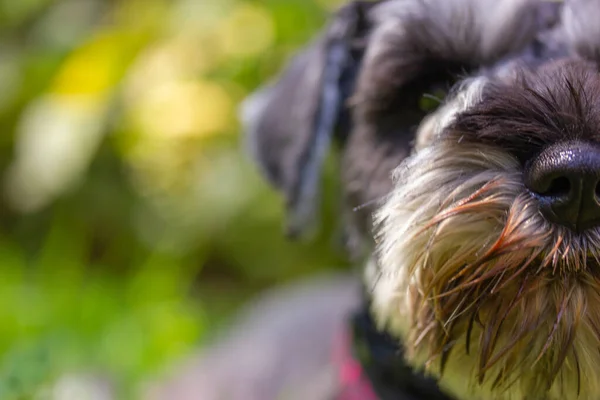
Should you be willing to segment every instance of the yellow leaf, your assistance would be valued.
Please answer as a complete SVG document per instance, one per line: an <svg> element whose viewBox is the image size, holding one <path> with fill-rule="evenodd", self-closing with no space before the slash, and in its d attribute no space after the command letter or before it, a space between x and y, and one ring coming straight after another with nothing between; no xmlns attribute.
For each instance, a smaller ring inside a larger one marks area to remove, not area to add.
<svg viewBox="0 0 600 400"><path fill-rule="evenodd" d="M81 95L102 95L112 89L119 81L124 71L125 66L133 54L132 41L131 37L118 32L104 32L94 37L72 53L66 60L56 75L50 90L56 94Z"/></svg>
<svg viewBox="0 0 600 400"><path fill-rule="evenodd" d="M140 98L134 106L132 117L135 129L146 136L157 137L181 137L200 136L222 132L230 126L233 114L233 102L226 91L220 85L207 81L182 81L178 82L169 82L151 88Z"/></svg>
<svg viewBox="0 0 600 400"><path fill-rule="evenodd" d="M223 52L227 55L235 57L247 57L259 55L273 45L275 36L274 25L271 15L268 10L255 4L245 3L242 2L234 8L231 14L222 23L217 32L219 36Z"/></svg>

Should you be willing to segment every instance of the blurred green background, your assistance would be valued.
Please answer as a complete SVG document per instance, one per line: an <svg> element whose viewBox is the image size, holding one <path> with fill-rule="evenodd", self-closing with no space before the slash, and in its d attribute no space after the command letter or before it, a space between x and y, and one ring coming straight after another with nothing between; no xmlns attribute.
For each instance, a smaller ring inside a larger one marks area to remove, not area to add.
<svg viewBox="0 0 600 400"><path fill-rule="evenodd" d="M284 217L281 197L267 186L243 151L236 113L239 100L275 74L291 55L317 33L338 0L0 0L0 280L0 399L59 399L63 378L73 373L103 374L115 383L119 398L138 398L140 386L164 373L179 360L200 347L239 305L263 289L318 271L345 265L336 241L335 190L327 191L323 227L312 242L291 243L281 234Z"/></svg>

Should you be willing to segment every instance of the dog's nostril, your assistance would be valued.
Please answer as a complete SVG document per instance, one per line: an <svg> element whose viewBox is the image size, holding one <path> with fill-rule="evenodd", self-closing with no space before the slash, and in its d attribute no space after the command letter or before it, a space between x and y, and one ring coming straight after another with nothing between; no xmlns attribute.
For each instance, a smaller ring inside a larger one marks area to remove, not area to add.
<svg viewBox="0 0 600 400"><path fill-rule="evenodd" d="M525 184L539 201L540 209L546 218L552 222L566 226L574 230L579 231L600 225L600 145L576 141L563 143L549 147L545 150L529 164L525 171Z"/></svg>
<svg viewBox="0 0 600 400"><path fill-rule="evenodd" d="M567 196L571 189L571 183L567 177L562 176L552 180L550 185L547 191L541 194L545 196L560 197Z"/></svg>

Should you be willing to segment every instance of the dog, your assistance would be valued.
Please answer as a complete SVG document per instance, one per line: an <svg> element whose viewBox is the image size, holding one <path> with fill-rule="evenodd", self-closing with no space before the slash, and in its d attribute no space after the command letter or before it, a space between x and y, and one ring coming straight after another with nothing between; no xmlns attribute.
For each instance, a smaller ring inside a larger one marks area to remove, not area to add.
<svg viewBox="0 0 600 400"><path fill-rule="evenodd" d="M316 294L304 295L305 310L310 310L335 322L311 337L318 368L295 375L294 391L281 383L291 381L271 368L270 373L248 379L253 363L236 366L235 355L240 349L225 340L216 358L230 358L220 390L216 380L192 390L197 399L314 399L318 400L365 399L547 400L600 399L600 76L600 0L381 0L352 2L339 10L319 37L294 58L279 77L250 97L242 107L249 152L266 178L284 196L287 213L287 234L293 238L304 237L318 222L320 175L324 160L331 148L338 148L344 204L339 213L346 226L349 252L361 269L359 288L339 301L309 302ZM257 360L283 354L278 360L290 364L311 358L311 346L298 338L309 320L289 318L290 340L285 348L274 346L255 356ZM259 319L266 333L278 318ZM321 382L321 392L302 392L302 388ZM280 316L292 311L278 296ZM319 290L335 293L332 281ZM204 362L204 375L210 377L210 363ZM246 347L252 348L253 337L245 335ZM323 358L324 347L331 350L331 358ZM208 397L208 387L222 396Z"/></svg>

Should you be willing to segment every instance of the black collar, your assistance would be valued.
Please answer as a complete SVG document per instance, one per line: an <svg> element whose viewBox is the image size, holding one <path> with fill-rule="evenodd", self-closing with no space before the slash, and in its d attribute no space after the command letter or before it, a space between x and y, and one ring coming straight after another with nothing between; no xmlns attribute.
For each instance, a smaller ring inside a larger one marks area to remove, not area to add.
<svg viewBox="0 0 600 400"><path fill-rule="evenodd" d="M351 321L354 355L361 364L371 383L375 392L381 400L455 400L441 391L435 381L414 370L404 362L402 346L389 335L377 330L368 310L368 306L366 305L353 315Z"/></svg>

